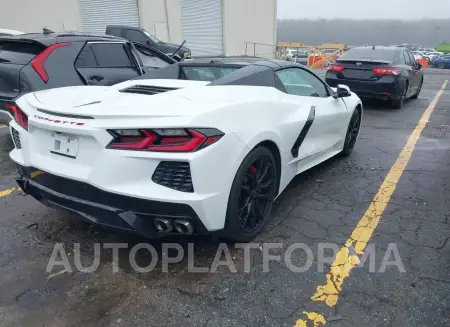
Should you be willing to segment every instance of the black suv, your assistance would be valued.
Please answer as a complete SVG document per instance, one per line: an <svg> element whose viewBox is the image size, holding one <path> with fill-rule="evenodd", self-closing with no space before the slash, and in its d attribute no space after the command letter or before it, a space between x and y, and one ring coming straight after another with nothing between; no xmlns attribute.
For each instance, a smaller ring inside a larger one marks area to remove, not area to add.
<svg viewBox="0 0 450 327"><path fill-rule="evenodd" d="M141 43L153 47L170 56L175 55L179 56L178 60L184 59L191 58L191 51L187 48L182 45L178 45L164 42L160 40L144 29L143 28L126 26L120 25L108 25L106 28L106 34L124 38L136 43Z"/></svg>
<svg viewBox="0 0 450 327"><path fill-rule="evenodd" d="M58 87L81 85L93 85L108 86L143 75L147 72L175 63L174 59L157 50L142 44L134 44L126 39L110 36L99 36L82 33L39 33L0 37L0 124L8 124L14 115L15 109L14 101L23 94L33 91Z"/></svg>

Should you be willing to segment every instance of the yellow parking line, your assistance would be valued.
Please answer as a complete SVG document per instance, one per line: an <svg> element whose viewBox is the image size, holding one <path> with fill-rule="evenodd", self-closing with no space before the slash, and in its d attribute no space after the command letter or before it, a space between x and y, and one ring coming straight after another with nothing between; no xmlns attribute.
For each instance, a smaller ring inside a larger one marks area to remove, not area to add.
<svg viewBox="0 0 450 327"><path fill-rule="evenodd" d="M42 170L38 170L31 173L31 178L35 178L35 177L44 173Z"/></svg>
<svg viewBox="0 0 450 327"><path fill-rule="evenodd" d="M389 171L382 184L367 210L352 233L350 237L337 254L328 274L326 274L326 283L322 285L317 286L316 292L310 300L323 302L330 307L334 307L337 303L343 284L344 280L350 276L350 272L358 265L366 247L377 226L384 211L387 206L406 167L410 159L421 134L445 89L448 81L446 80L422 116L420 120L408 139L407 143L400 153L396 161ZM307 318L297 320L295 327L300 327L307 326L308 320L314 326L325 325L325 319L321 314L313 312L304 312Z"/></svg>
<svg viewBox="0 0 450 327"><path fill-rule="evenodd" d="M0 128L6 128L9 126L1 124L0 123Z"/></svg>
<svg viewBox="0 0 450 327"><path fill-rule="evenodd" d="M7 196L11 194L16 191L21 190L21 188L17 187L12 187L14 188L5 189L7 190L0 191L0 198ZM38 170L31 173L31 178L35 178L35 177L44 173L43 171L39 170Z"/></svg>
<svg viewBox="0 0 450 327"><path fill-rule="evenodd" d="M1 191L0 192L0 198L4 197L11 194L12 193L18 189L19 188L16 187L8 189Z"/></svg>

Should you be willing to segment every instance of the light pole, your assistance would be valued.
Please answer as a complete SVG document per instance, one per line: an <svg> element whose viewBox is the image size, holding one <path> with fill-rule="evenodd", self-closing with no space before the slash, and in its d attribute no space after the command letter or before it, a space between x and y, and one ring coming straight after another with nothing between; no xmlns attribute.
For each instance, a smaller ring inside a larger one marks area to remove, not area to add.
<svg viewBox="0 0 450 327"><path fill-rule="evenodd" d="M440 28L441 27L437 26L433 29L435 30L434 35L434 41L436 45L437 42L437 34L440 29Z"/></svg>

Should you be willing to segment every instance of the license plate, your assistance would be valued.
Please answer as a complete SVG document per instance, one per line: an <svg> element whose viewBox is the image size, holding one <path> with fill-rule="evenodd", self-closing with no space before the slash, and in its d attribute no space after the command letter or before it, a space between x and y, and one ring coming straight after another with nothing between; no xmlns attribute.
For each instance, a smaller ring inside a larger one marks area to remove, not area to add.
<svg viewBox="0 0 450 327"><path fill-rule="evenodd" d="M79 145L79 141L77 137L70 135L58 133L51 133L52 138L50 148L51 153L71 158L75 158L78 154Z"/></svg>
<svg viewBox="0 0 450 327"><path fill-rule="evenodd" d="M348 70L344 70L343 74L346 78L355 79L371 79L369 78L373 75L372 71L367 70L353 69L346 69Z"/></svg>

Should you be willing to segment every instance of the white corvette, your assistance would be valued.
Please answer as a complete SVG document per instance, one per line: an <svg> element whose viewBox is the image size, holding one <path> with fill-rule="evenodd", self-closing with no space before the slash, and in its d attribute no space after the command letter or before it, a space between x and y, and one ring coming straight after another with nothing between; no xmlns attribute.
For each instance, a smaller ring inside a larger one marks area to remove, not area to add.
<svg viewBox="0 0 450 327"><path fill-rule="evenodd" d="M362 114L361 100L345 86L332 89L313 73L301 65L283 61L233 62L227 60L203 62L194 60L173 65L155 72L151 79L132 80L111 87L77 86L40 91L23 96L17 102L15 120L9 124L15 147L10 156L19 166L17 181L24 191L45 204L74 212L95 223L138 233L149 238L174 234L199 234L222 230L224 237L239 241L248 241L260 232L267 220L274 200L296 175L338 154L349 155L357 140Z"/></svg>

